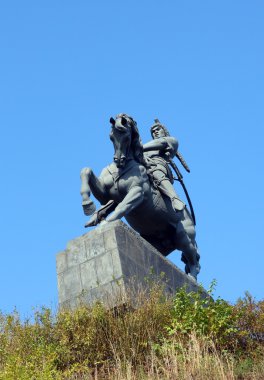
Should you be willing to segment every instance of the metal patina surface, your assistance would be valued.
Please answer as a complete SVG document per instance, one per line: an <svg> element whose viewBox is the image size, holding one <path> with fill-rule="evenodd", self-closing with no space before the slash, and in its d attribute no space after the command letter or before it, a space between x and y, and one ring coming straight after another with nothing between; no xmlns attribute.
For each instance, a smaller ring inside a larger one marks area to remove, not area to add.
<svg viewBox="0 0 264 380"><path fill-rule="evenodd" d="M144 145L142 144L136 122L133 118L125 114L119 114L114 118L110 119L111 126L110 137L114 147L114 155L113 162L104 169L98 178L91 169L87 167L81 170L81 190L83 211L87 215L92 215L90 220L86 223L86 227L93 226L99 223L109 223L125 217L129 225L154 247L165 256L176 249L182 252L182 260L185 264L185 272L196 279L200 269L198 248L195 238L195 218L192 206L187 196L190 206L190 212L183 201L179 197L173 186L173 177L171 166L175 169L178 177L182 184L182 177L176 166L172 164L172 159L176 156L188 172L188 166L178 151L178 143L176 139L170 136L168 130L156 119L151 129L152 140ZM95 206L90 197L91 193L103 206L96 211Z"/></svg>

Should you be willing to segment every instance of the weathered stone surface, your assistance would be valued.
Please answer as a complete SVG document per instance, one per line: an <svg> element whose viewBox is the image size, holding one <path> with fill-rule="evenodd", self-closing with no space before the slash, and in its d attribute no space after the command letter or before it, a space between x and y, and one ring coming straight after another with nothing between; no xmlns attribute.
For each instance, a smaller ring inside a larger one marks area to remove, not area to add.
<svg viewBox="0 0 264 380"><path fill-rule="evenodd" d="M111 307L125 300L132 282L138 286L146 285L146 278L157 279L165 284L166 291L173 294L176 289L185 285L189 291L197 291L198 285L195 280L188 276L160 254L157 250L141 237L136 232L121 221L116 221L99 227L69 242L65 251L57 253L57 270L59 301L60 307L75 307L81 303L91 304L98 300L103 302Z"/></svg>

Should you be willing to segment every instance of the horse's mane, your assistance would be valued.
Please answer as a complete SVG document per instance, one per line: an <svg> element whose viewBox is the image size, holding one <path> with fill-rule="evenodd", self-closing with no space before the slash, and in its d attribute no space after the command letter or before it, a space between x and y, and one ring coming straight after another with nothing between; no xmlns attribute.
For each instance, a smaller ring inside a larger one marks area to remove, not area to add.
<svg viewBox="0 0 264 380"><path fill-rule="evenodd" d="M143 146L139 133L137 126L137 122L130 116L126 114L119 114L115 117L118 118L124 118L131 128L131 147L134 157L135 160L141 164L145 166L146 165L143 154Z"/></svg>

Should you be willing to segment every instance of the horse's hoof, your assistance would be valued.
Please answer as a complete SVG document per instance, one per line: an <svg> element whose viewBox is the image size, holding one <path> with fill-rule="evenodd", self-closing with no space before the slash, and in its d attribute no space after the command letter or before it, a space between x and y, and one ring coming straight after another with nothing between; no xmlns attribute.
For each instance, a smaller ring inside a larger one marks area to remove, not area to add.
<svg viewBox="0 0 264 380"><path fill-rule="evenodd" d="M92 214L96 211L96 207L92 201L90 200L86 201L83 201L82 204L83 209L84 213L84 214L88 216Z"/></svg>
<svg viewBox="0 0 264 380"><path fill-rule="evenodd" d="M95 226L99 223L98 216L98 212L95 212L89 220L87 223L86 221L85 228Z"/></svg>
<svg viewBox="0 0 264 380"><path fill-rule="evenodd" d="M85 223L84 227L86 228L96 226L96 223L94 221L90 221L89 219L89 221Z"/></svg>
<svg viewBox="0 0 264 380"><path fill-rule="evenodd" d="M196 276L191 274L192 273L188 273L188 275L190 278L196 282L197 282L197 274Z"/></svg>
<svg viewBox="0 0 264 380"><path fill-rule="evenodd" d="M109 223L110 222L108 222L105 220L104 220L100 222L99 226L101 227Z"/></svg>

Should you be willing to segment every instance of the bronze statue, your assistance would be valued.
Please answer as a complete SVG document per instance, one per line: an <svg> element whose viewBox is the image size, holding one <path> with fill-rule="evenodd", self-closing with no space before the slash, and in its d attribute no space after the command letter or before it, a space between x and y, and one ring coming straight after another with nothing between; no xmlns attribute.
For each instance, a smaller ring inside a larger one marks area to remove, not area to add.
<svg viewBox="0 0 264 380"><path fill-rule="evenodd" d="M155 125L151 129L154 139L143 146L138 131L137 124L133 118L125 114L119 114L114 118L110 119L111 126L110 137L114 147L114 161L104 169L98 179L90 168L84 168L81 172L81 190L83 210L86 215L92 215L85 227L95 225L103 220L104 223L113 221L125 217L130 226L165 256L176 249L182 251L182 260L185 264L185 272L196 279L200 269L198 248L195 239L195 228L193 219L186 206L179 198L172 185L173 177L168 164L172 157L176 155L178 146L176 139L170 137L165 127L156 121ZM91 192L103 206L97 212L90 196Z"/></svg>

